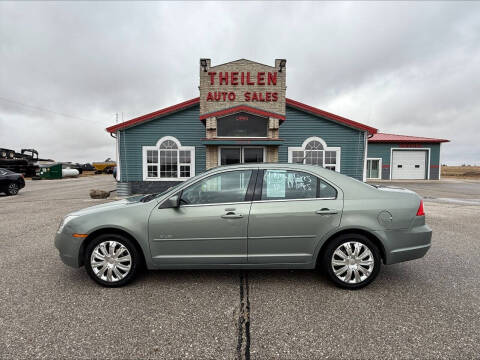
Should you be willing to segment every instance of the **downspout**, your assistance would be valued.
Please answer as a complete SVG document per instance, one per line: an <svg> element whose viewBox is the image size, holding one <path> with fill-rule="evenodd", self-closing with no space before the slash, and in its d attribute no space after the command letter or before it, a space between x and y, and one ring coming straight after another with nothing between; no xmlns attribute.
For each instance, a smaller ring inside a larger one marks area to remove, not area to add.
<svg viewBox="0 0 480 360"><path fill-rule="evenodd" d="M366 171L367 161L368 143L368 131L364 132L364 155L363 174L362 179L363 177L363 182L366 182Z"/></svg>

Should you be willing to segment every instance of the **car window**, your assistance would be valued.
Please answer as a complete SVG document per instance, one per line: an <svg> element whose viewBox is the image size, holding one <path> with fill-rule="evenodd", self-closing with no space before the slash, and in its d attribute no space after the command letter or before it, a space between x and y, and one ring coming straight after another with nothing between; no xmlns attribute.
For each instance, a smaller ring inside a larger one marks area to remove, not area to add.
<svg viewBox="0 0 480 360"><path fill-rule="evenodd" d="M273 200L292 199L317 198L317 187L319 179L315 176L304 172L285 170L265 170L263 179L261 200Z"/></svg>
<svg viewBox="0 0 480 360"><path fill-rule="evenodd" d="M251 170L231 171L213 175L205 179L201 180L182 191L181 204L185 205L200 204L228 203L233 202L241 202L245 201L245 197L252 173L252 169Z"/></svg>
<svg viewBox="0 0 480 360"><path fill-rule="evenodd" d="M334 187L322 180L320 180L320 184L319 195L320 198L336 198L337 196L337 191Z"/></svg>
<svg viewBox="0 0 480 360"><path fill-rule="evenodd" d="M6 175L7 174L6 171L2 170L0 170L0 175Z"/></svg>

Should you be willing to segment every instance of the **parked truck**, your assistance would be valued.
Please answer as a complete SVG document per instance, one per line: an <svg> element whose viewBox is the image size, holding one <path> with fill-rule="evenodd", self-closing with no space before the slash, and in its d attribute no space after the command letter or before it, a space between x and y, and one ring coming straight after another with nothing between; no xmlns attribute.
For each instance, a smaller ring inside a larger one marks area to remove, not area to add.
<svg viewBox="0 0 480 360"><path fill-rule="evenodd" d="M38 156L38 152L34 149L21 149L21 152L19 153L14 150L4 148L0 148L0 168L7 169L14 172L22 174L25 176L30 177L34 176L39 168L39 161L54 161L50 159L40 159Z"/></svg>
<svg viewBox="0 0 480 360"><path fill-rule="evenodd" d="M97 174L102 173L112 174L113 172L114 167L116 167L116 163L113 159L108 158L103 162L93 162L92 164L96 171L95 173Z"/></svg>

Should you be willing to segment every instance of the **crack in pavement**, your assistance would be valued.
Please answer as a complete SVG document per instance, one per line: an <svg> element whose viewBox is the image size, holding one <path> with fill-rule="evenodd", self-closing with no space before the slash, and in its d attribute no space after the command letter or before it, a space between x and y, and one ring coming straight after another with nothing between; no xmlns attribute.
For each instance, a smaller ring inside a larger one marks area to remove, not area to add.
<svg viewBox="0 0 480 360"><path fill-rule="evenodd" d="M240 271L240 310L238 324L238 332L237 355L238 360L250 360L250 309L249 294L248 273L244 271Z"/></svg>

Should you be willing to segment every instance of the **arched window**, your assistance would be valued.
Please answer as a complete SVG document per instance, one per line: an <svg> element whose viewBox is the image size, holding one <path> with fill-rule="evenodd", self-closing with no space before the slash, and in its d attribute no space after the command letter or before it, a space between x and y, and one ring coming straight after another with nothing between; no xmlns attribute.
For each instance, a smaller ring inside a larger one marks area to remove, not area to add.
<svg viewBox="0 0 480 360"><path fill-rule="evenodd" d="M194 163L195 155L195 147L187 146L181 146L181 143L174 137L167 136L162 138L158 141L156 146L143 146L143 180L157 180L164 181L173 180L182 181L195 175Z"/></svg>
<svg viewBox="0 0 480 360"><path fill-rule="evenodd" d="M328 147L325 141L318 137L310 137L304 141L301 147L288 147L288 161L291 163L300 163L321 166L335 171L340 172L340 147Z"/></svg>

